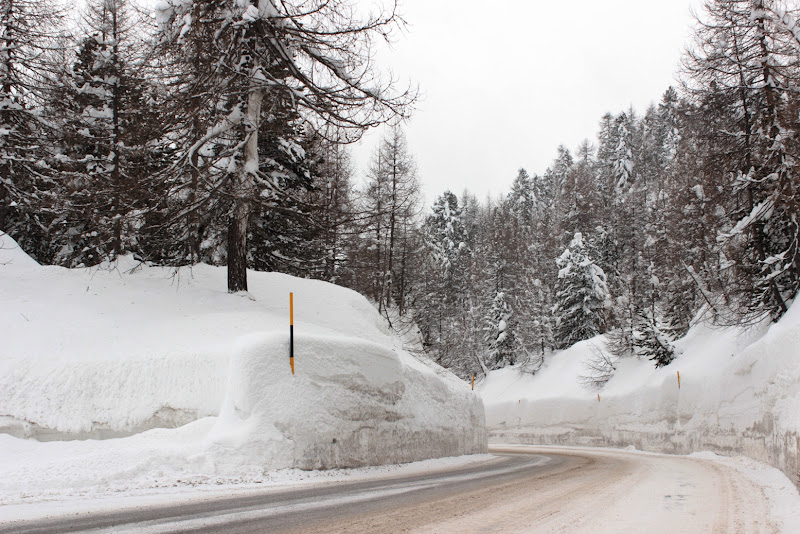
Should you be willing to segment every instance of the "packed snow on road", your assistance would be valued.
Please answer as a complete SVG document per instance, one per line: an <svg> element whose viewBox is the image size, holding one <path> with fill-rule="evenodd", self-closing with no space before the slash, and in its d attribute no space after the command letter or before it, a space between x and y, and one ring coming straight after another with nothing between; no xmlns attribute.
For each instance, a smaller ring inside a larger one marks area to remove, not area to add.
<svg viewBox="0 0 800 534"><path fill-rule="evenodd" d="M800 303L795 303L778 323L765 322L748 328L716 328L701 320L683 338L675 342L676 358L666 366L655 368L651 360L635 358L617 359L608 350L606 335L579 342L565 350L546 355L542 367L533 375L521 366L512 366L490 372L477 386L485 403L491 443L516 443L608 447L686 455L711 460L739 470L768 496L783 532L800 532L797 485L800 481ZM598 376L598 362L612 366L606 376Z"/></svg>

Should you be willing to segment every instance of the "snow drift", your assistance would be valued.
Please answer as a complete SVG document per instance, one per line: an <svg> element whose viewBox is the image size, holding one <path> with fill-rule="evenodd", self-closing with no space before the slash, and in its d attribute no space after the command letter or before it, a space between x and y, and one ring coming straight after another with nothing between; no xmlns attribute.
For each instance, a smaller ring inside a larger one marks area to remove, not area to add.
<svg viewBox="0 0 800 534"><path fill-rule="evenodd" d="M98 465L106 479L159 466L159 458L180 473L227 473L291 467L306 469L376 465L487 451L482 401L462 381L431 362L409 354L371 305L357 293L330 284L273 273L249 273L250 293L235 295L225 293L225 270L207 266L176 270L147 266L127 257L101 268L73 269L40 266L24 254L8 236L0 234L0 325L3 341L0 350L0 433L0 443L6 480L51 462L57 473L73 460ZM292 376L288 359L288 292L295 292L296 375ZM101 441L64 442L76 438L120 438ZM57 443L20 439L33 437ZM86 467L81 477L92 479Z"/></svg>
<svg viewBox="0 0 800 534"><path fill-rule="evenodd" d="M586 371L584 364L605 343L602 336L580 343L551 357L535 376L525 375L513 368L492 372L479 387L485 400L487 423L492 441L540 444L566 444L622 447L631 446L644 450L683 454L706 450L726 455L743 455L772 464L797 483L800 466L800 304L796 303L777 324L749 329L714 329L701 323L677 343L679 356L668 366L658 369L648 360L631 359L619 361L614 377L599 392L586 390L578 383Z"/></svg>

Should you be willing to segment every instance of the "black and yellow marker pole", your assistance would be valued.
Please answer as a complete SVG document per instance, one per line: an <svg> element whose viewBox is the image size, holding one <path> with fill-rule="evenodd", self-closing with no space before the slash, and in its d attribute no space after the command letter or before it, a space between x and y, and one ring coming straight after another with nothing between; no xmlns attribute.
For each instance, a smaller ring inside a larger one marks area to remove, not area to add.
<svg viewBox="0 0 800 534"><path fill-rule="evenodd" d="M291 370L293 375L295 374L294 361L294 354L293 331L293 293L290 292L290 331L289 350L290 362Z"/></svg>

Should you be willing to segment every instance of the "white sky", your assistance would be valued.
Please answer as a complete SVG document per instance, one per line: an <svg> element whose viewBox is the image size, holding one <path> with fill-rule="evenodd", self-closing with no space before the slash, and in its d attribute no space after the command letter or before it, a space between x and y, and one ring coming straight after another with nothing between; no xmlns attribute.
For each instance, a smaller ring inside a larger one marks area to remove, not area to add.
<svg viewBox="0 0 800 534"><path fill-rule="evenodd" d="M410 148L416 160L428 205L446 188L460 194L465 187L482 199L488 192L494 196L507 191L520 166L532 173L543 173L555 157L559 143L574 151L586 137L594 144L600 118L607 112L615 114L632 106L642 114L650 103L657 103L669 85L676 85L676 72L693 23L690 8L699 10L700 0L573 0L569 1L509 0L447 2L439 0L402 0L401 11L409 24L404 35L399 35L392 47L381 51L377 61L382 70L391 70L403 85L410 80L419 84L424 95L411 122L405 126ZM352 151L360 180L382 131L373 129Z"/></svg>

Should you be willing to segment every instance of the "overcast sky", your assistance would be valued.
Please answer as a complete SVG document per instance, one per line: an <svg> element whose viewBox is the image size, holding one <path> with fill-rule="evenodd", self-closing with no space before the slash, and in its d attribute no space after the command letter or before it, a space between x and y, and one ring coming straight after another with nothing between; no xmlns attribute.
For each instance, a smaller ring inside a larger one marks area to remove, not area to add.
<svg viewBox="0 0 800 534"><path fill-rule="evenodd" d="M594 143L599 121L605 112L617 113L632 106L641 113L652 103L657 103L668 86L676 84L676 72L693 23L690 8L699 9L700 0L574 0L560 3L535 0L461 0L455 3L436 0L401 0L404 18L409 22L404 35L399 35L391 49L382 50L378 58L382 70L391 70L402 82L413 81L419 84L424 96L406 130L410 148L416 160L427 203L447 188L460 194L466 187L480 198L506 192L521 166L532 173L543 173L555 157L559 143L574 151L585 137ZM382 132L372 131L352 150L359 180Z"/></svg>

